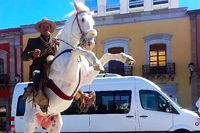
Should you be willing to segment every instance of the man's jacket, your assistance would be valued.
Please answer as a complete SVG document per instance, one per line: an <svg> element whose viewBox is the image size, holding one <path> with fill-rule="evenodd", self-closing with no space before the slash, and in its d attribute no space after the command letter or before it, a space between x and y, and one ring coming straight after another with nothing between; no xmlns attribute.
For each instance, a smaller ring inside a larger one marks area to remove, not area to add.
<svg viewBox="0 0 200 133"><path fill-rule="evenodd" d="M38 69L42 69L44 63L46 63L46 60L47 56L51 54L52 56L52 53L50 52L48 52L44 55L35 59L34 60L32 54L35 49L40 49L41 51L41 56L45 51L46 48L47 50L47 45L51 45L50 46L55 52L55 48L54 48L55 46L50 42L46 42L46 43L45 45L45 41L40 37L37 38L33 38L29 39L27 45L22 54L22 60L24 61L28 61L33 60L31 67L35 70Z"/></svg>

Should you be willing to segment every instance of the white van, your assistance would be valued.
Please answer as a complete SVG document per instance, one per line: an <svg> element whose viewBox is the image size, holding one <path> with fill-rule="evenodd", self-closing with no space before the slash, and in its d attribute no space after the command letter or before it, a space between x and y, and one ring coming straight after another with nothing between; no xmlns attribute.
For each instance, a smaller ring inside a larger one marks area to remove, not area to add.
<svg viewBox="0 0 200 133"><path fill-rule="evenodd" d="M141 77L133 76L129 76L125 77L103 77L95 79L91 85L85 86L81 88L84 92L96 91L96 106L91 108L85 113L80 113L78 108L76 102L73 102L70 108L63 112L62 113L63 123L62 132L124 132L164 132L185 133L196 132L200 132L200 119L198 115L194 112L180 107L174 102L164 93L163 93L159 87L150 81ZM23 92L23 88L27 86L27 83L20 83L15 86L12 104L12 112L13 120L12 124L13 128L15 127L16 132L23 132L23 123L24 125L23 117L25 105L24 101L20 100L20 96L21 96Z"/></svg>

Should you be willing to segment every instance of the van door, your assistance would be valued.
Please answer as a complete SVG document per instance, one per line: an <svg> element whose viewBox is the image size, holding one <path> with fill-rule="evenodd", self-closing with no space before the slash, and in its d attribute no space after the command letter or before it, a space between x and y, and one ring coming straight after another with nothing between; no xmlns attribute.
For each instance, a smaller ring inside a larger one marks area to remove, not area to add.
<svg viewBox="0 0 200 133"><path fill-rule="evenodd" d="M16 85L14 89L12 100L12 106L11 110L13 118L14 116L15 122L15 126L16 132L23 132L24 130L24 120L25 104L25 100L21 100L23 99L21 98L25 87L27 87L28 84L26 83L20 83Z"/></svg>
<svg viewBox="0 0 200 133"><path fill-rule="evenodd" d="M95 91L96 93L96 105L94 109L95 110L90 110L90 132L120 132L131 131L135 131L135 114L134 110L131 105L132 91L130 90L117 90L113 91Z"/></svg>
<svg viewBox="0 0 200 133"><path fill-rule="evenodd" d="M170 110L168 105L169 105L167 100L159 93L153 90L140 90L139 93L139 97L140 101L138 107L139 107L138 116L139 122L140 128L139 126L139 131L169 131L169 130L172 126L172 117L173 117L172 113L169 113L169 109Z"/></svg>
<svg viewBox="0 0 200 133"><path fill-rule="evenodd" d="M61 113L63 121L63 126L61 130L61 132L89 132L89 115L86 111L86 113L80 112L79 107L78 109L77 102L75 101L73 101L71 105L68 109ZM81 91L88 92L89 90L89 86L85 86L81 88Z"/></svg>

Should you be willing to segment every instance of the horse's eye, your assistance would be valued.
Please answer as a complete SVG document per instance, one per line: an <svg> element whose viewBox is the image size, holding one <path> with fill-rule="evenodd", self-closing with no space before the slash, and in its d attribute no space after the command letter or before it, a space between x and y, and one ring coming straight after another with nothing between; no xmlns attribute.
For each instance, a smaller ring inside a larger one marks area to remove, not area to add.
<svg viewBox="0 0 200 133"><path fill-rule="evenodd" d="M81 22L85 22L85 19L83 18L82 17Z"/></svg>

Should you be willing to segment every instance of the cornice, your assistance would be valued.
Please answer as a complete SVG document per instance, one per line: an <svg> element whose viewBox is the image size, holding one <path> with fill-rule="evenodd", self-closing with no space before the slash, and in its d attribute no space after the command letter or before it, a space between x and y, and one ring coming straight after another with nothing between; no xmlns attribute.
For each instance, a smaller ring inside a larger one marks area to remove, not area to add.
<svg viewBox="0 0 200 133"><path fill-rule="evenodd" d="M138 12L123 14L119 14L103 16L98 16L94 17L95 22L95 26L113 25L118 24L131 23L135 23L147 21L152 21L161 20L170 19L181 18L188 17L187 10L187 8L174 8L172 9L164 9L149 11Z"/></svg>

